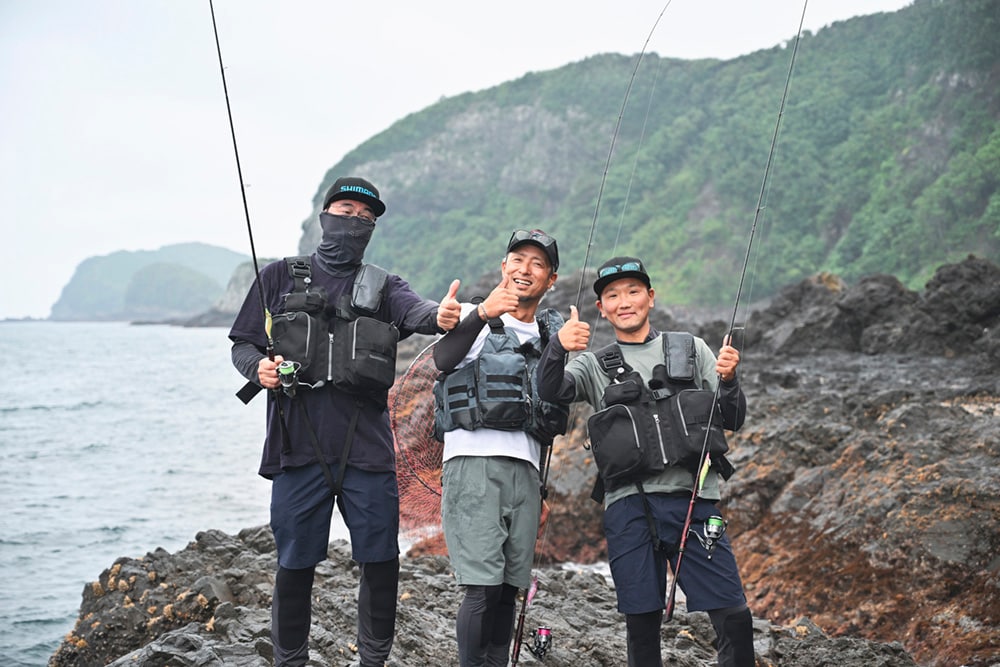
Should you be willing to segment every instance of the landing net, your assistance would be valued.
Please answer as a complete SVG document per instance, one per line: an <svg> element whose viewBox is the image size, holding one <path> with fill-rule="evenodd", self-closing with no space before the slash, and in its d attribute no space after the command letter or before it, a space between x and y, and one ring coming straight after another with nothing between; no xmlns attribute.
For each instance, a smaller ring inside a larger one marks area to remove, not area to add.
<svg viewBox="0 0 1000 667"><path fill-rule="evenodd" d="M440 531L441 477L443 444L433 437L434 414L433 385L438 373L433 361L433 344L430 344L414 359L403 376L396 381L389 393L388 403L397 461L397 474L400 498L400 517L401 529L414 539Z"/></svg>

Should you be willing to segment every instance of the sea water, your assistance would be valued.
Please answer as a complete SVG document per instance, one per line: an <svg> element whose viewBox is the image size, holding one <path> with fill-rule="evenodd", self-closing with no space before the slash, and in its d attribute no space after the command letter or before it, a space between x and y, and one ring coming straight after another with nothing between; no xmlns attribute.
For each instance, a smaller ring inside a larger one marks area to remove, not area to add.
<svg viewBox="0 0 1000 667"><path fill-rule="evenodd" d="M256 474L264 431L264 395L245 405L233 395L246 382L230 364L227 330L220 328L190 328L119 323L73 323L26 321L0 323L0 359L5 370L0 387L0 663L6 667L43 667L76 621L83 589L121 556L140 557L160 547L172 552L184 548L200 530L219 529L231 534L268 522L269 482ZM331 537L347 537L342 522L335 522Z"/></svg>

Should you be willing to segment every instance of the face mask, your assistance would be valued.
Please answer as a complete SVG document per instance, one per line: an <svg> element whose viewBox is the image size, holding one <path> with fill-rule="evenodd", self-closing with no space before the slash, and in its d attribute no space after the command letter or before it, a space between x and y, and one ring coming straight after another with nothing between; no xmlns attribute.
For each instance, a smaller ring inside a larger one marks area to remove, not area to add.
<svg viewBox="0 0 1000 667"><path fill-rule="evenodd" d="M334 215L324 212L319 217L322 233L322 239L317 249L317 256L326 271L335 276L348 275L355 271L362 262L365 251L375 227L375 223L367 221L362 218Z"/></svg>

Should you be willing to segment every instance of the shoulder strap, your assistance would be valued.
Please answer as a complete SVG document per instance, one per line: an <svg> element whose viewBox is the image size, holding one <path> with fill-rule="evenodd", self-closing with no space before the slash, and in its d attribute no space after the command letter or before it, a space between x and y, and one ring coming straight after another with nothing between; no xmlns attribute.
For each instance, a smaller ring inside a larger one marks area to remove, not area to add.
<svg viewBox="0 0 1000 667"><path fill-rule="evenodd" d="M500 316L489 319L487 323L490 329L490 333L493 335L506 336L507 334L503 323Z"/></svg>
<svg viewBox="0 0 1000 667"><path fill-rule="evenodd" d="M308 288L311 283L311 262L308 255L284 257L289 273L295 282L295 291L303 292L308 290Z"/></svg>
<svg viewBox="0 0 1000 667"><path fill-rule="evenodd" d="M559 312L552 308L546 308L536 315L536 319L539 329L539 338L542 349L546 346L553 335L556 335L565 323L565 321Z"/></svg>
<svg viewBox="0 0 1000 667"><path fill-rule="evenodd" d="M616 341L594 352L597 359L599 367L612 381L616 380L622 375L633 370L632 367L625 362L620 348Z"/></svg>

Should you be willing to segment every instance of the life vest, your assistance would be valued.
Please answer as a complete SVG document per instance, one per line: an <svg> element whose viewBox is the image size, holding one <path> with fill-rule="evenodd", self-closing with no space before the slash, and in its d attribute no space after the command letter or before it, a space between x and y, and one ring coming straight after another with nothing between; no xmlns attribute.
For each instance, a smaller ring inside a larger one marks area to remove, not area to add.
<svg viewBox="0 0 1000 667"><path fill-rule="evenodd" d="M568 408L564 405L546 402L538 398L536 368L543 348L551 336L556 334L563 324L563 319L555 309L544 309L536 317L541 335L522 344L515 333L506 330L499 317L489 320L490 331L487 335L481 353L469 364L439 376L434 385L435 411L435 437L443 442L443 433L459 429L472 430L487 428L505 431L526 431L544 445L551 444L555 436L565 433L568 421Z"/></svg>
<svg viewBox="0 0 1000 667"><path fill-rule="evenodd" d="M734 470L725 456L728 446L723 430L726 426L714 391L703 390L697 380L695 337L685 332L668 332L662 336L664 363L655 366L648 384L625 363L618 343L613 343L595 352L600 368L612 380L603 393L604 408L587 419L590 444L599 475L606 490L645 480L662 472L669 466L680 466L695 473L701 464L703 447L706 443L711 462L726 480Z"/></svg>
<svg viewBox="0 0 1000 667"><path fill-rule="evenodd" d="M385 393L395 381L396 350L399 337L397 326L373 317L381 306L389 273L376 265L363 264L358 271L350 294L344 294L337 304L329 305L324 289L312 287L310 256L285 257L288 270L295 283L294 290L285 296L285 311L271 316L271 336L276 353L294 365L297 386L316 389L328 383L343 391L367 393Z"/></svg>

